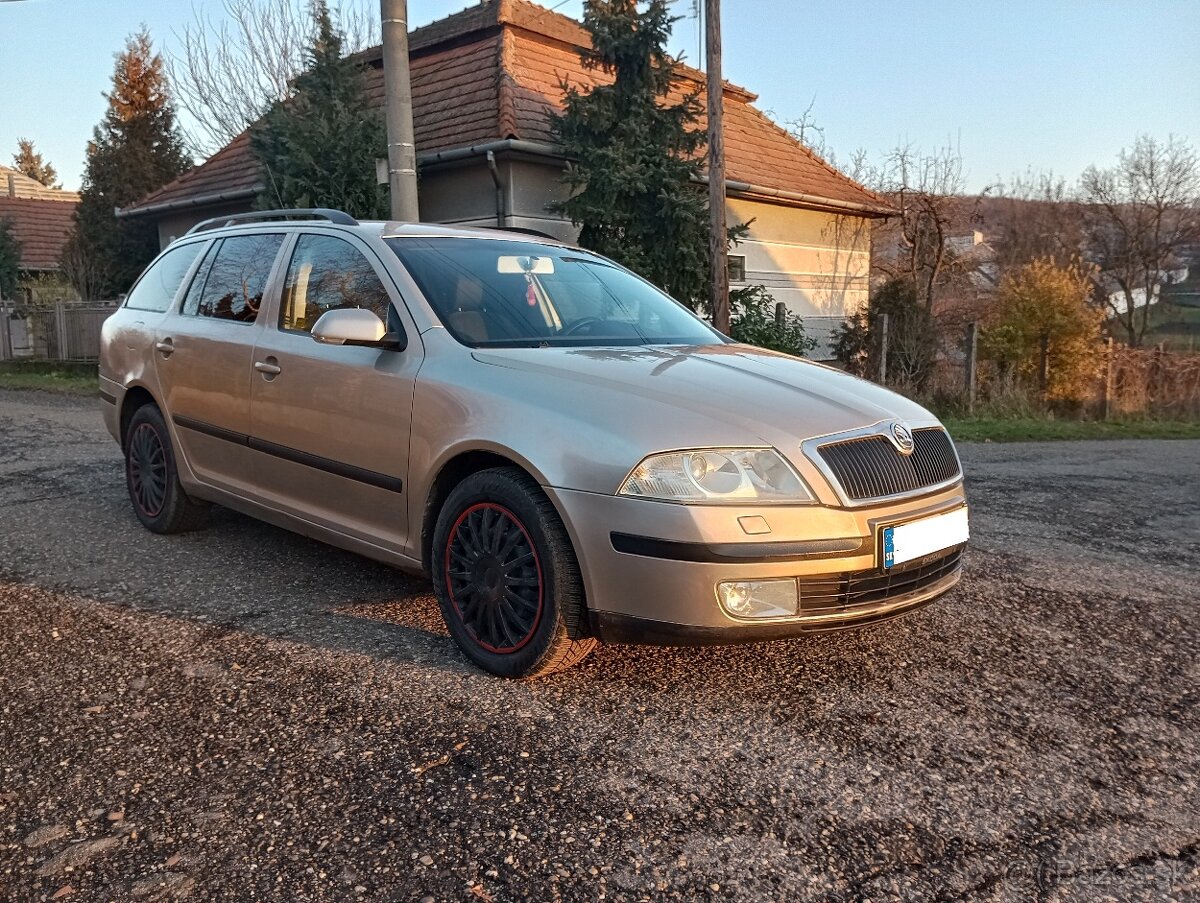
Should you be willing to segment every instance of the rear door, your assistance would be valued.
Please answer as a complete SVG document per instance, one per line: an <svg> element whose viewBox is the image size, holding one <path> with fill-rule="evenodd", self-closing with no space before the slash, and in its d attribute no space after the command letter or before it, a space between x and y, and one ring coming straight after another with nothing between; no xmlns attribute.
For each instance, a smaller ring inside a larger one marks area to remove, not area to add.
<svg viewBox="0 0 1200 903"><path fill-rule="evenodd" d="M188 278L203 256L210 242L194 241L172 246L159 256L134 285L121 308L106 320L103 327L100 375L126 388L132 385L154 386L155 382L155 344L158 339L157 325L167 316L181 290L185 290L189 282ZM110 415L115 418L115 408Z"/></svg>
<svg viewBox="0 0 1200 903"><path fill-rule="evenodd" d="M255 339L262 326L258 312L269 293L278 253L284 242L284 233L261 232L228 236L217 240L208 250L179 308L158 323L155 350L156 371L168 413L186 463L200 481L247 495L254 495L248 439L250 428L250 391Z"/></svg>
<svg viewBox="0 0 1200 903"><path fill-rule="evenodd" d="M371 250L354 236L300 231L285 253L287 264L281 267L282 292L271 322L258 333L251 393L251 446L256 452L256 479L268 503L297 516L382 547L404 553L408 536L406 486L413 393L422 355L418 334L390 279ZM323 312L346 307L366 308L377 314L390 331L405 334L408 346L402 351L318 344L309 333Z"/></svg>

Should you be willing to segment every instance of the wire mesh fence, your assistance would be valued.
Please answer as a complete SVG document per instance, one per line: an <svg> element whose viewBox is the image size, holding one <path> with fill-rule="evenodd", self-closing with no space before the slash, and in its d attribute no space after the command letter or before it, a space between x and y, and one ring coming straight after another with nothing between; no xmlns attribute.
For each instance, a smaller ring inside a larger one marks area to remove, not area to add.
<svg viewBox="0 0 1200 903"><path fill-rule="evenodd" d="M802 319L806 336L817 343L807 355L810 359L820 361L829 361L834 359L834 348L842 327L846 322L846 318L839 316L807 316Z"/></svg>
<svg viewBox="0 0 1200 903"><path fill-rule="evenodd" d="M1019 373L982 358L978 343L979 326L970 322L960 335L943 335L935 364L925 385L914 395L940 409L966 413L982 412L998 416L1018 416L1053 410L1103 419L1137 417L1184 419L1200 417L1200 354L1169 350L1165 347L1132 348L1108 338L1098 345L1093 368L1080 372L1071 398L1052 398L1048 392L1058 362L1049 342L1043 341L1035 373ZM881 380L895 389L911 389L889 371Z"/></svg>

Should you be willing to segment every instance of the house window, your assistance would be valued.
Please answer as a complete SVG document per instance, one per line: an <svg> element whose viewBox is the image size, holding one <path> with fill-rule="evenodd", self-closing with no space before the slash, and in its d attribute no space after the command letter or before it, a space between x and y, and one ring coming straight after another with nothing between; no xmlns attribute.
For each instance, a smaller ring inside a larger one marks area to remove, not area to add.
<svg viewBox="0 0 1200 903"><path fill-rule="evenodd" d="M739 255L728 255L728 276L731 283L744 283L746 280L746 273L745 256Z"/></svg>

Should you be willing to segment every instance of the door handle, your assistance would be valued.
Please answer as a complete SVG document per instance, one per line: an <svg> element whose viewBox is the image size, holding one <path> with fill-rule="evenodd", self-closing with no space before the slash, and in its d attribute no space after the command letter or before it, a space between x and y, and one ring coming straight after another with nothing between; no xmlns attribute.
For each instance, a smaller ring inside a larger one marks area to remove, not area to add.
<svg viewBox="0 0 1200 903"><path fill-rule="evenodd" d="M170 338L155 343L155 348L166 357L170 355L175 350L173 342Z"/></svg>
<svg viewBox="0 0 1200 903"><path fill-rule="evenodd" d="M275 358L269 358L265 361L255 362L254 367L257 371L269 376L277 375L281 373L281 368L274 362Z"/></svg>

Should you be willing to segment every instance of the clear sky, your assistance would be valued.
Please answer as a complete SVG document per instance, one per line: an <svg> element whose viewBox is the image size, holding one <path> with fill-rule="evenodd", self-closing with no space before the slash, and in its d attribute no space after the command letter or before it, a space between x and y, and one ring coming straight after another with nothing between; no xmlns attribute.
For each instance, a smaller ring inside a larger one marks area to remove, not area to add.
<svg viewBox="0 0 1200 903"><path fill-rule="evenodd" d="M1089 163L1107 164L1139 133L1182 136L1200 149L1200 0L854 0L724 0L725 77L760 94L759 106L782 120L797 119L810 104L831 150L843 158L861 146L875 159L900 141L928 149L952 143L961 150L970 191L1031 168L1048 169L1073 181ZM145 22L160 49L171 49L176 31L193 18L193 6L219 17L222 5L215 0L0 0L0 163L9 164L18 137L31 137L70 188L78 187L87 139L102 115L115 52L129 34ZM410 21L420 25L470 5L469 0L409 0ZM675 45L693 64L698 61L696 20L686 19L676 24ZM565 0L560 11L578 17L584 0ZM675 0L679 15L691 15L692 0Z"/></svg>

